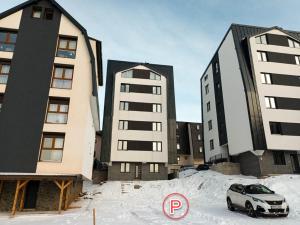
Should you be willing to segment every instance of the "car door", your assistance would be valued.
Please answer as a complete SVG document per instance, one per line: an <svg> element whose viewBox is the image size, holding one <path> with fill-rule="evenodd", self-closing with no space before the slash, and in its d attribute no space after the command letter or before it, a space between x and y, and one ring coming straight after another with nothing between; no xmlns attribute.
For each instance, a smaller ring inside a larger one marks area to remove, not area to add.
<svg viewBox="0 0 300 225"><path fill-rule="evenodd" d="M234 185L230 188L229 192L229 196L231 200L232 204L237 205L238 197L237 188L236 190L236 185Z"/></svg>
<svg viewBox="0 0 300 225"><path fill-rule="evenodd" d="M236 195L237 200L235 201L237 201L236 205L240 207L245 207L245 194L243 193L244 191L244 187L241 185L237 187L237 197Z"/></svg>

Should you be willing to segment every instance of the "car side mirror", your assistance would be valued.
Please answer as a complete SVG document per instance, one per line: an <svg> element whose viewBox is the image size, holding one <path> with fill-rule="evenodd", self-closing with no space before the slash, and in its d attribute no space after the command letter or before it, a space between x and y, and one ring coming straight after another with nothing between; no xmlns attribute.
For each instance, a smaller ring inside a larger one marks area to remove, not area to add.
<svg viewBox="0 0 300 225"><path fill-rule="evenodd" d="M244 191L240 192L244 195L246 195L246 192Z"/></svg>

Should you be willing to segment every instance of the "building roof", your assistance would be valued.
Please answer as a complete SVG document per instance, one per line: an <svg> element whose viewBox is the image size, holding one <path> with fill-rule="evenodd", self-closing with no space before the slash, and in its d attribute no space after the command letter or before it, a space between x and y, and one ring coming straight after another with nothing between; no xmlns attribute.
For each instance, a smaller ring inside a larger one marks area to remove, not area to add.
<svg viewBox="0 0 300 225"><path fill-rule="evenodd" d="M93 84L96 79L95 64L95 58L92 49L86 29L74 18L62 7L54 0L46 0L48 1L53 5L64 15L79 29L80 29L84 36L88 49L91 58L91 62L93 69ZM96 41L97 55L98 80L98 84L94 84L93 91L94 96L96 96L97 92L97 85L103 86L103 78L102 63L101 44L100 40L92 39ZM2 19L12 14L29 6L37 3L42 0L29 0L16 6L8 10L1 13L0 14L0 19Z"/></svg>

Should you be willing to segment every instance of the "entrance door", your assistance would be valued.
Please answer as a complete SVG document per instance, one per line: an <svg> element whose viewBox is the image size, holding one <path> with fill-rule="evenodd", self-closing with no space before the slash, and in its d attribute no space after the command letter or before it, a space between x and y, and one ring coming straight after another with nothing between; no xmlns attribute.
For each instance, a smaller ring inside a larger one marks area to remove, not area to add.
<svg viewBox="0 0 300 225"><path fill-rule="evenodd" d="M300 166L298 156L297 154L291 154L291 159L294 171L294 173L300 173Z"/></svg>
<svg viewBox="0 0 300 225"><path fill-rule="evenodd" d="M135 179L141 179L141 164L136 164L135 167Z"/></svg>
<svg viewBox="0 0 300 225"><path fill-rule="evenodd" d="M24 205L24 209L34 209L36 208L37 196L39 188L40 181L30 181L27 185L26 189Z"/></svg>

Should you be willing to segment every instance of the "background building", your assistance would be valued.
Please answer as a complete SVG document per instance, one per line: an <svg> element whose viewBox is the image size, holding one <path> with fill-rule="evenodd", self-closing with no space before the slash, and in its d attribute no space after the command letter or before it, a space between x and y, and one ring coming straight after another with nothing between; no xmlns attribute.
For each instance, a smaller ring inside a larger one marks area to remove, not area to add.
<svg viewBox="0 0 300 225"><path fill-rule="evenodd" d="M201 79L202 99L202 109L205 152L205 160L210 162L219 161L228 161L240 163L242 173L256 175L291 173L298 173L300 169L299 164L300 142L300 62L299 58L300 52L300 32L288 31L278 27L267 28L233 24L229 29L203 75Z"/></svg>
<svg viewBox="0 0 300 225"><path fill-rule="evenodd" d="M168 179L168 163L176 163L176 119L173 70L173 66L158 65L152 64L109 60L107 70L106 90L103 129L103 137L101 153L101 162L108 162L108 180L129 180L138 179L145 180Z"/></svg>
<svg viewBox="0 0 300 225"><path fill-rule="evenodd" d="M82 179L91 179L95 139L95 134L99 129L98 85L102 85L102 70L101 43L87 36L87 32L74 18L53 0L45 0L35 1L31 0L24 3L5 12L0 15L0 66L1 70L0 79L1 106L0 119L0 210L10 210L15 211L24 209L49 210L66 208L70 203L81 191Z"/></svg>

